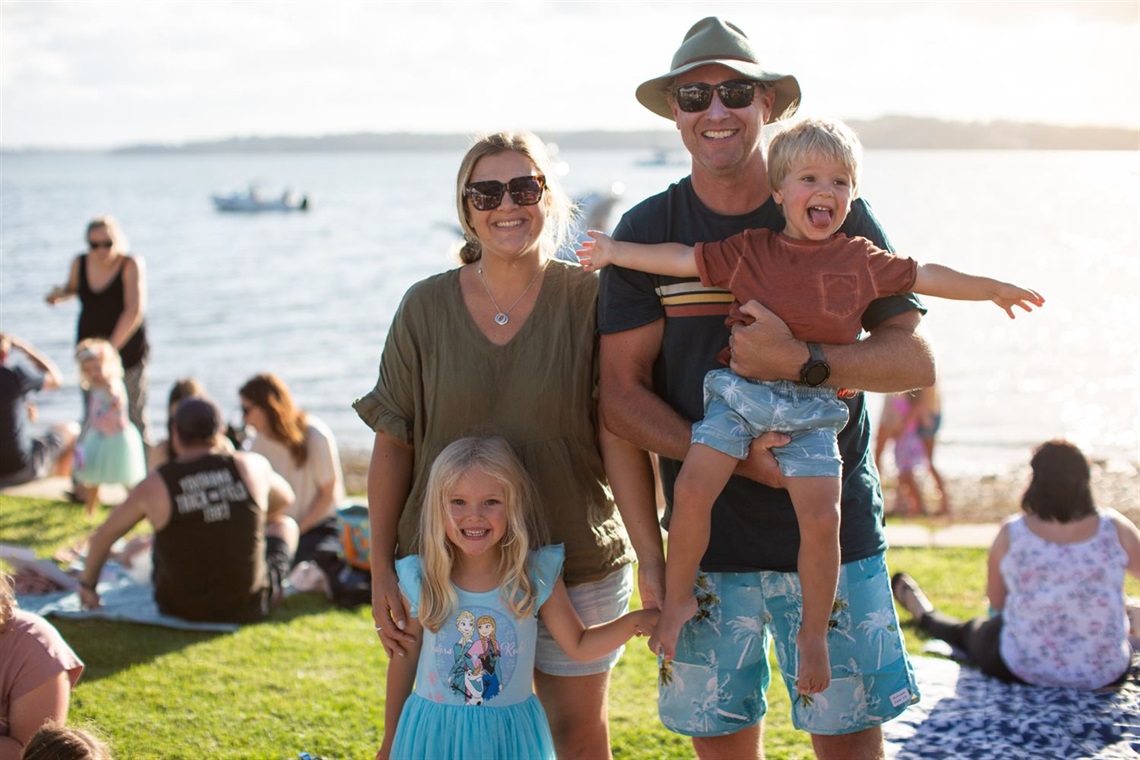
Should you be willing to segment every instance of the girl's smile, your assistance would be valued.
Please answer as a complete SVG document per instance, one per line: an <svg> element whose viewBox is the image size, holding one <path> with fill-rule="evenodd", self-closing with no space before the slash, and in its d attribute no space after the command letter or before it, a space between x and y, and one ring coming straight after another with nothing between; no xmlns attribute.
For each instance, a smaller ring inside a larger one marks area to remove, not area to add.
<svg viewBox="0 0 1140 760"><path fill-rule="evenodd" d="M469 556L478 556L490 550L497 550L500 542L505 538L507 521L506 514L505 491L502 484L482 471L472 468L467 471L459 478L448 499L449 519L447 523L447 537L463 553Z"/></svg>

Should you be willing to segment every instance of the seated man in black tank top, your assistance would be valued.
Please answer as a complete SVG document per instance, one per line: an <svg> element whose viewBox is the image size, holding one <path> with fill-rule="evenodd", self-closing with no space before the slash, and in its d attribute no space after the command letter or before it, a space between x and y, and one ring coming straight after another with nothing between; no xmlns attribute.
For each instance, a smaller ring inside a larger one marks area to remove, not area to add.
<svg viewBox="0 0 1140 760"><path fill-rule="evenodd" d="M82 603L88 608L100 605L96 585L111 546L145 517L155 529L154 572L155 599L161 612L195 621L246 623L263 619L281 598L281 589L297 547L298 526L285 512L294 498L290 486L261 455L245 452L229 453L221 446L222 416L215 404L203 398L184 399L175 410L173 431L176 459L159 467L131 491L128 497L91 536L80 592Z"/></svg>

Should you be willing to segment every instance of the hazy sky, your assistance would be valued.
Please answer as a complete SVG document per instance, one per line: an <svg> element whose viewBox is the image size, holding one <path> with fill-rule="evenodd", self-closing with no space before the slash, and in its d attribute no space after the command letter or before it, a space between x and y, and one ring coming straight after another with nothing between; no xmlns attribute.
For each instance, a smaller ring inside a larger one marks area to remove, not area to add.
<svg viewBox="0 0 1140 760"><path fill-rule="evenodd" d="M0 4L2 63L0 67L0 146L106 147L141 142L170 142L254 135L311 135L365 131L471 132L516 127L544 130L669 128L666 122L638 106L632 94L639 82L664 73L688 26L706 15L720 15L741 26L757 46L766 67L797 76L805 93L801 113L849 118L904 114L973 121L998 119L1140 128L1140 0L1117 2L446 2L243 2L3 0Z"/></svg>

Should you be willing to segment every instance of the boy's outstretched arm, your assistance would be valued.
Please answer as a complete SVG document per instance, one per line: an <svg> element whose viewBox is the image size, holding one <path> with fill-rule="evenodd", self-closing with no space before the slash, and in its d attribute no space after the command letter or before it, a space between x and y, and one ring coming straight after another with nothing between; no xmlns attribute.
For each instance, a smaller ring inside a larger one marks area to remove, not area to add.
<svg viewBox="0 0 1140 760"><path fill-rule="evenodd" d="M648 273L682 277L695 277L699 275L696 264L693 247L672 243L648 245L617 241L603 232L590 229L587 233L593 240L582 241L576 253L581 264L586 271L595 271L612 264Z"/></svg>
<svg viewBox="0 0 1140 760"><path fill-rule="evenodd" d="M1041 307L1045 299L1035 291L986 277L967 274L939 264L919 264L913 291L917 293L956 300L991 300L1006 311L1010 318L1016 318L1012 308L1016 306L1029 313L1033 306Z"/></svg>

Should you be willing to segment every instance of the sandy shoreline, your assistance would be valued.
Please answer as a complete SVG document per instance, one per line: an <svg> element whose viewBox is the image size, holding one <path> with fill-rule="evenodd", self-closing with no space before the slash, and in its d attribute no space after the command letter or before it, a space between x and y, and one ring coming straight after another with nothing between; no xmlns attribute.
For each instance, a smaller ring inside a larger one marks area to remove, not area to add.
<svg viewBox="0 0 1140 760"><path fill-rule="evenodd" d="M952 507L950 516L922 518L947 523L976 523L997 522L1019 512L1021 496L1029 480L1029 468L1027 464L999 474L945 476ZM1113 508L1127 515L1135 522L1140 522L1140 463L1126 465L1092 462L1092 479L1097 506ZM341 453L347 492L351 494L364 494L370 452L345 447ZM917 477L923 486L928 507L937 504L934 487L928 474L921 470ZM888 510L894 503L894 474L888 472L884 477L884 494Z"/></svg>

